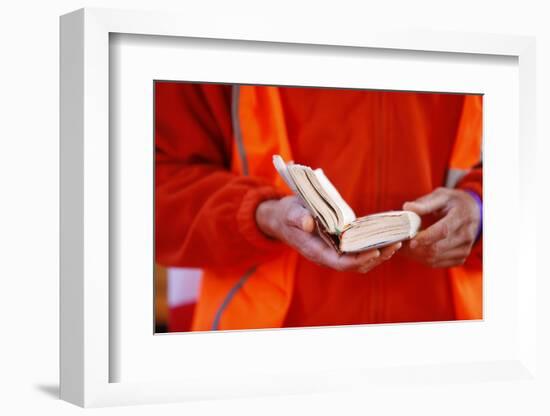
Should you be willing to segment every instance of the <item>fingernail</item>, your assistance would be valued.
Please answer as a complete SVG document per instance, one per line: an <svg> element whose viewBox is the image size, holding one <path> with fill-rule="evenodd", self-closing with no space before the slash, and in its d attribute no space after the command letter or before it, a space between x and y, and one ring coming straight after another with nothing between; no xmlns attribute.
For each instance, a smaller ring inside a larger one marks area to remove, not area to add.
<svg viewBox="0 0 550 416"><path fill-rule="evenodd" d="M397 245L397 246L394 252L398 250L402 247L402 243L400 241Z"/></svg>
<svg viewBox="0 0 550 416"><path fill-rule="evenodd" d="M374 254L374 257L379 257L381 254L379 250L376 250Z"/></svg>

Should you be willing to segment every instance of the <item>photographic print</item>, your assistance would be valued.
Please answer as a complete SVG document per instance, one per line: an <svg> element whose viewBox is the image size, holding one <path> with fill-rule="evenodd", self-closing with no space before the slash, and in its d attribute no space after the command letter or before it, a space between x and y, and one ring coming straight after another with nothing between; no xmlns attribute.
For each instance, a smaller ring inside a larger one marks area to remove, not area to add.
<svg viewBox="0 0 550 416"><path fill-rule="evenodd" d="M482 95L471 94L154 81L155 199L155 332L177 332L309 327L482 319L482 224L483 220L482 163Z"/></svg>

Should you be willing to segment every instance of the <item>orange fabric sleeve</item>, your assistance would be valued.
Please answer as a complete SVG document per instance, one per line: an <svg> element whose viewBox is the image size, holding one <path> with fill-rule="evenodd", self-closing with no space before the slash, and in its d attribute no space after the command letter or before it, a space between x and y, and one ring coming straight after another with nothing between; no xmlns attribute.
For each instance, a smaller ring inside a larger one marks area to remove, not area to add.
<svg viewBox="0 0 550 416"><path fill-rule="evenodd" d="M265 199L280 198L280 192L259 178L239 176L229 171L232 154L231 96L231 86L182 83L156 82L155 88L155 246L157 263L168 266L203 267L248 267L272 257L282 249L282 244L269 239L260 232L255 221L255 209Z"/></svg>
<svg viewBox="0 0 550 416"><path fill-rule="evenodd" d="M473 169L463 178L459 182L456 187L458 189L474 191L479 197L482 202L483 200L482 171L482 167L478 167ZM483 242L483 233L481 233L480 237L474 245L465 265L467 267L481 268L482 264Z"/></svg>
<svg viewBox="0 0 550 416"><path fill-rule="evenodd" d="M482 136L482 96L478 95L469 95L464 97L463 107L459 125L450 163L450 168L468 170L468 173L457 183L456 188L461 189L467 189L473 191L482 199L482 164L481 160Z"/></svg>
<svg viewBox="0 0 550 416"><path fill-rule="evenodd" d="M470 253L463 266L450 269L453 289L456 319L483 319L483 278L482 274L483 260L483 232L474 244ZM469 190L475 192L483 201L482 182L482 167L480 166L471 170L457 185L457 189Z"/></svg>
<svg viewBox="0 0 550 416"><path fill-rule="evenodd" d="M482 96L471 95L465 97L459 128L451 162L451 168L465 169L469 171L457 184L456 188L473 192L483 201L483 172L481 158L482 136ZM471 252L463 266L449 269L453 291L456 319L483 319L483 278L482 274L483 254L483 235L482 233L472 248Z"/></svg>
<svg viewBox="0 0 550 416"><path fill-rule="evenodd" d="M470 170L457 184L455 188L475 192L483 202L483 171L481 159L482 135L482 107L483 97L478 95L465 96L462 114L454 150L451 166ZM482 264L482 233L481 236L474 245L465 265L467 267L481 268Z"/></svg>

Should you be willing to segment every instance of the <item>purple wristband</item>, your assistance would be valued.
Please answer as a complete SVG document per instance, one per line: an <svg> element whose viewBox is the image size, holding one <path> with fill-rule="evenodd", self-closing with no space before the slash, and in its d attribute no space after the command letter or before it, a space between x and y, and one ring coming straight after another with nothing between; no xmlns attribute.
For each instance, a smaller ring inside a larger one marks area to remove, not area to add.
<svg viewBox="0 0 550 416"><path fill-rule="evenodd" d="M476 233L476 237L475 241L477 242L482 232L483 209L483 204L481 199L477 193L471 190L467 189L463 190L470 195L471 195L474 200L475 200L478 207L478 208L480 219L478 226L477 232Z"/></svg>

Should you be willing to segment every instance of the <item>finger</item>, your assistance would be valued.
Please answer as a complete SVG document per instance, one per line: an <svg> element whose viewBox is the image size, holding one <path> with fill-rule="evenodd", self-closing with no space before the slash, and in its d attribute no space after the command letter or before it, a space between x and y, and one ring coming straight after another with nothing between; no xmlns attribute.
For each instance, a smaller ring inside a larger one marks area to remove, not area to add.
<svg viewBox="0 0 550 416"><path fill-rule="evenodd" d="M435 268L442 268L455 267L460 266L464 264L466 259L463 257L456 257L458 258L444 260L439 262L433 263L431 266Z"/></svg>
<svg viewBox="0 0 550 416"><path fill-rule="evenodd" d="M380 252L376 249L365 252L354 254L339 254L331 248L329 246L322 254L321 264L339 271L353 271L359 269L370 262L375 261L380 256Z"/></svg>
<svg viewBox="0 0 550 416"><path fill-rule="evenodd" d="M359 264L366 264L373 261L377 261L380 257L382 252L378 249L371 249L366 251L365 251L354 254L354 255L356 259Z"/></svg>
<svg viewBox="0 0 550 416"><path fill-rule="evenodd" d="M374 259L366 263L357 269L357 272L360 273L364 274L367 273L379 265L382 262L378 259Z"/></svg>
<svg viewBox="0 0 550 416"><path fill-rule="evenodd" d="M464 236L459 233L451 233L448 237L433 244L430 250L435 253L440 253L441 256L448 253L453 253L458 252L462 250L465 251L470 249L471 245L469 240Z"/></svg>
<svg viewBox="0 0 550 416"><path fill-rule="evenodd" d="M380 256L380 250L374 249L359 253L339 254L321 238L315 235L308 234L297 230L293 239L295 247L307 258L315 263L329 267L339 271L345 271L356 270L370 261L374 260Z"/></svg>
<svg viewBox="0 0 550 416"><path fill-rule="evenodd" d="M381 254L379 250L374 249L363 252L355 254L349 254L337 255L335 261L331 267L341 271L353 271L358 270L369 263L377 261Z"/></svg>
<svg viewBox="0 0 550 416"><path fill-rule="evenodd" d="M336 254L335 262L333 266L339 270L349 271L357 269L371 261L375 260L380 257L380 251L377 249L373 249L357 253L339 254L335 253L335 251L331 249L331 253Z"/></svg>
<svg viewBox="0 0 550 416"><path fill-rule="evenodd" d="M315 228L314 220L310 213L304 208L298 204L294 204L289 210L287 217L287 223L308 233L312 233Z"/></svg>
<svg viewBox="0 0 550 416"><path fill-rule="evenodd" d="M398 250L402 247L402 243L400 242L396 242L398 243L395 243L380 249L381 253L380 258L381 261L389 260L395 253Z"/></svg>
<svg viewBox="0 0 550 416"><path fill-rule="evenodd" d="M402 243L399 242L380 249L380 256L370 260L364 264L359 267L358 272L361 273L366 273L379 265L384 262L389 260L395 253L398 250L402 247Z"/></svg>
<svg viewBox="0 0 550 416"><path fill-rule="evenodd" d="M405 245L403 250L403 254L411 258L430 266L434 267L441 262L467 256L470 250L469 247L458 247L448 250L435 249L436 245L420 246L414 249L409 248Z"/></svg>
<svg viewBox="0 0 550 416"><path fill-rule="evenodd" d="M451 249L446 250L442 250L436 251L437 254L433 257L437 260L432 263L438 263L444 261L459 259L463 259L467 257L470 253L471 249L470 250L470 245L463 245L461 246L455 247Z"/></svg>
<svg viewBox="0 0 550 416"><path fill-rule="evenodd" d="M306 233L302 231L297 231L293 239L292 245L297 248L300 253L313 262L331 267L337 262L338 253L321 238L319 236Z"/></svg>
<svg viewBox="0 0 550 416"><path fill-rule="evenodd" d="M409 246L412 250L420 246L425 246L434 244L439 241L443 240L449 236L450 232L450 220L447 216L443 218L425 230L421 231L415 238L410 241Z"/></svg>
<svg viewBox="0 0 550 416"><path fill-rule="evenodd" d="M412 211L419 215L425 215L440 210L446 206L449 200L449 195L445 191L441 189L437 189L431 193L415 200L416 201L405 202L402 209Z"/></svg>

